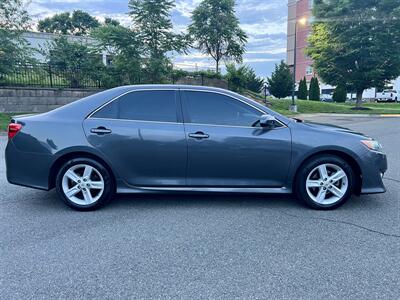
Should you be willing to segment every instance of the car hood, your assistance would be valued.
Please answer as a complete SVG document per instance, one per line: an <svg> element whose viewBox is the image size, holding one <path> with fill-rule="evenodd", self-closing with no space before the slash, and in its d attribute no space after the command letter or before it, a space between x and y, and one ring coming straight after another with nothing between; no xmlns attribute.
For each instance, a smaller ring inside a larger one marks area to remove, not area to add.
<svg viewBox="0 0 400 300"><path fill-rule="evenodd" d="M369 137L362 133L354 131L348 128L338 126L329 124L318 123L314 122L303 121L301 124L310 128L315 129L320 131L333 132L355 135L356 136L365 138L369 138Z"/></svg>

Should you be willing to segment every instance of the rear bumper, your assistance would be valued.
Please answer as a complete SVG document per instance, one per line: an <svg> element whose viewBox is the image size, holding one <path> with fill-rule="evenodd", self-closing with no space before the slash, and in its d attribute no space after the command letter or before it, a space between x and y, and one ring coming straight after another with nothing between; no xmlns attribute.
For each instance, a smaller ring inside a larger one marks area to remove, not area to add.
<svg viewBox="0 0 400 300"><path fill-rule="evenodd" d="M361 194L368 194L385 193L386 189L383 182L383 177L386 172L388 167L386 154L384 154L371 151L368 151L368 153L364 159L365 163L363 164L362 171L362 179Z"/></svg>
<svg viewBox="0 0 400 300"><path fill-rule="evenodd" d="M12 141L9 141L6 147L5 154L6 172L7 179L9 183L44 190L49 190L49 172L52 159L52 155L40 154L18 151Z"/></svg>

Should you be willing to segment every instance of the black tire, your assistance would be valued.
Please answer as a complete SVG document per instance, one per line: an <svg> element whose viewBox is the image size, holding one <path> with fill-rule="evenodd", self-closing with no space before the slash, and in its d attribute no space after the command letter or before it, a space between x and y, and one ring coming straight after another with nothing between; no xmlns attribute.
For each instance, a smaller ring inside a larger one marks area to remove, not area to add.
<svg viewBox="0 0 400 300"><path fill-rule="evenodd" d="M313 157L302 164L297 173L294 187L297 198L305 203L308 207L319 210L331 210L339 207L343 205L352 195L354 190L355 182L355 175L354 171L348 162L341 158L333 155L324 154ZM339 167L346 173L347 177L347 190L341 199L336 202L331 204L322 204L315 201L308 194L306 185L307 179L310 173L317 167L324 164L331 164L335 165Z"/></svg>
<svg viewBox="0 0 400 300"><path fill-rule="evenodd" d="M60 168L57 174L56 179L56 189L59 196L64 202L65 204L74 209L80 211L90 211L98 209L104 205L114 197L115 191L115 186L113 178L107 168L97 161L93 159L87 158L76 158L68 161ZM104 188L102 193L98 200L93 203L86 205L81 205L74 202L69 199L66 195L63 190L63 178L65 173L72 167L83 164L91 166L100 173L104 182Z"/></svg>

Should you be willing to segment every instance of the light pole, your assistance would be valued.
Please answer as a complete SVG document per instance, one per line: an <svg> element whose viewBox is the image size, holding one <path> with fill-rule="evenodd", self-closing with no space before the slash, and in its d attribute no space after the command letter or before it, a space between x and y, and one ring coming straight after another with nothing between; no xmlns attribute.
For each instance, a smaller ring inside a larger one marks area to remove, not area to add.
<svg viewBox="0 0 400 300"><path fill-rule="evenodd" d="M292 102L289 108L289 111L296 112L297 112L297 106L295 102L295 98L296 80L296 76L297 56L297 24L304 25L307 23L307 19L308 18L304 17L300 19L295 21L294 38L294 53L293 72L293 78L292 97Z"/></svg>

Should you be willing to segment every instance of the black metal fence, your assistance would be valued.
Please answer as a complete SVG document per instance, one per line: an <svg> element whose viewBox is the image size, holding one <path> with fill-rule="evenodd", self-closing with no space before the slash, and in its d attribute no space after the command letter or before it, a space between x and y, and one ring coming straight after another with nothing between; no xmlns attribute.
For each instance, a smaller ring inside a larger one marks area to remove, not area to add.
<svg viewBox="0 0 400 300"><path fill-rule="evenodd" d="M172 73L165 75L156 80L152 79L144 74L121 74L116 68L103 66L96 68L86 69L69 69L53 66L49 64L36 64L32 65L24 64L20 64L14 67L13 71L5 75L0 75L0 86L27 87L74 88L97 88L101 89L110 88L123 85L136 84L168 83L172 84L179 83L185 84L208 85L218 86L224 88L228 87L228 83L224 80L216 78L210 78L203 74L192 75Z"/></svg>

